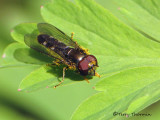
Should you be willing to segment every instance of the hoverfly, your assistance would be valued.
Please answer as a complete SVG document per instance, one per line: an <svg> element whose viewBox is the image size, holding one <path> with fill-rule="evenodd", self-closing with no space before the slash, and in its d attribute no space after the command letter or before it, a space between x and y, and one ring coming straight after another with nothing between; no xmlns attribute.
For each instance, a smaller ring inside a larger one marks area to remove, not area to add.
<svg viewBox="0 0 160 120"><path fill-rule="evenodd" d="M89 75L92 76L96 76L100 77L101 76L97 73L95 71L98 66L98 63L96 57L92 55L90 55L87 49L85 49L77 44L77 42L73 41L73 32L71 35L71 37L70 37L54 26L50 24L46 23L40 23L36 25L38 29L36 30L31 34L25 35L25 40L24 40L26 44L27 45L31 48L42 53L50 56L56 59L57 60L53 61L54 65L64 64L66 67L63 68L63 78L61 82L57 85L55 87L59 86L64 80L65 72L66 69L77 70L83 77L84 75L84 79L88 81L85 76Z"/></svg>

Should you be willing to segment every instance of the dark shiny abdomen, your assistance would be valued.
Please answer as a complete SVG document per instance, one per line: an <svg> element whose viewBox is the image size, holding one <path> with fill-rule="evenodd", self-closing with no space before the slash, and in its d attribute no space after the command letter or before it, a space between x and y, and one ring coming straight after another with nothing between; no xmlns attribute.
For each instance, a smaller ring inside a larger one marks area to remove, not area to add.
<svg viewBox="0 0 160 120"><path fill-rule="evenodd" d="M69 63L73 63L72 62L76 64L77 66L79 62L85 55L85 54L80 52L79 49L68 47L70 46L67 46L63 43L57 40L50 36L45 34L42 34L38 36L38 42L48 48L52 50L60 56Z"/></svg>

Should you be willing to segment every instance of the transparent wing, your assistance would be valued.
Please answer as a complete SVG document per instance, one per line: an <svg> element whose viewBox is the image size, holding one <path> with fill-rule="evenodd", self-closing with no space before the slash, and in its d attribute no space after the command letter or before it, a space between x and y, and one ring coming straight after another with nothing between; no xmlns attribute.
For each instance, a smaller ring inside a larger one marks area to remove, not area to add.
<svg viewBox="0 0 160 120"><path fill-rule="evenodd" d="M67 35L60 30L54 26L50 24L46 23L39 23L37 26L40 33L43 34L47 34L64 43L68 46L71 46L75 48L79 48L79 46Z"/></svg>
<svg viewBox="0 0 160 120"><path fill-rule="evenodd" d="M39 31L37 30L36 30L31 34L29 34L25 35L24 42L25 42L27 46L31 47L31 48L36 50L37 51L52 57L60 60L63 61L63 58L53 51L48 48L47 48L42 45L38 43L37 36L39 35Z"/></svg>

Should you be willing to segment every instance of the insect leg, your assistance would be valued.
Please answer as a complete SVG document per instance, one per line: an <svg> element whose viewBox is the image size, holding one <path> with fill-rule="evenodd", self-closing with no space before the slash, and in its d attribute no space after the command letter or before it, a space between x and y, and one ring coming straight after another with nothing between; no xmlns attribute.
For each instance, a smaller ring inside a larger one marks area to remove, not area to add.
<svg viewBox="0 0 160 120"><path fill-rule="evenodd" d="M88 55L90 54L88 50L89 49L84 48L81 46L79 46L80 51L81 50Z"/></svg>
<svg viewBox="0 0 160 120"><path fill-rule="evenodd" d="M63 78L61 82L58 82L60 83L53 87L55 88L61 84L64 80L65 75L65 71L67 68L68 67L64 67L63 70Z"/></svg>
<svg viewBox="0 0 160 120"><path fill-rule="evenodd" d="M57 58L54 62L53 60L53 64L57 65L58 66L63 62L58 59Z"/></svg>
<svg viewBox="0 0 160 120"><path fill-rule="evenodd" d="M100 77L101 77L96 71L95 76Z"/></svg>
<svg viewBox="0 0 160 120"><path fill-rule="evenodd" d="M87 83L90 83L88 79L84 76L84 81L85 79Z"/></svg>
<svg viewBox="0 0 160 120"><path fill-rule="evenodd" d="M88 50L89 49L86 49L81 46L79 46L77 42L73 41L74 32L72 32L71 35L71 40L77 45L79 49L83 50L86 54L90 54Z"/></svg>
<svg viewBox="0 0 160 120"><path fill-rule="evenodd" d="M72 32L71 35L71 40L73 40L74 32Z"/></svg>

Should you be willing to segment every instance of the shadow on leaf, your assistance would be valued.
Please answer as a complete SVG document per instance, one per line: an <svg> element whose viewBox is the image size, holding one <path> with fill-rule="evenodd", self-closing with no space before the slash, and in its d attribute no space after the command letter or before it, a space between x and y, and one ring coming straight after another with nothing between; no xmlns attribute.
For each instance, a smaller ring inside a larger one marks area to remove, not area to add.
<svg viewBox="0 0 160 120"><path fill-rule="evenodd" d="M65 67L65 65L55 66L57 65L53 66L55 65L51 66L50 65L51 69L47 69L46 71L52 74L57 77L60 82L62 80L63 72L63 67ZM64 80L67 78L74 81L83 81L84 80L83 76L82 76L76 71L71 70L67 69L65 72L65 76ZM88 79L92 79L92 77L91 76L87 76Z"/></svg>
<svg viewBox="0 0 160 120"><path fill-rule="evenodd" d="M29 48L18 48L20 49L16 49L14 53L14 55L15 59L16 59L21 62L29 64L41 64L39 65L43 64L52 63L52 61L55 59L48 56L38 52Z"/></svg>
<svg viewBox="0 0 160 120"><path fill-rule="evenodd" d="M29 48L18 48L20 49L16 49L14 53L14 56L18 61L29 64L37 64L42 65L50 63L52 63L53 60L54 62L54 58L52 58L48 56L38 52ZM46 71L52 74L57 77L59 81L63 80L59 78L62 78L63 74L63 67L65 67L65 65L55 66L57 65L50 65L51 69L48 69L48 66L46 66ZM76 81L80 81L84 80L83 76L81 76L77 71L69 70L70 69L66 70L65 74L65 78L72 79L70 80ZM93 78L89 76L86 78L91 79Z"/></svg>

